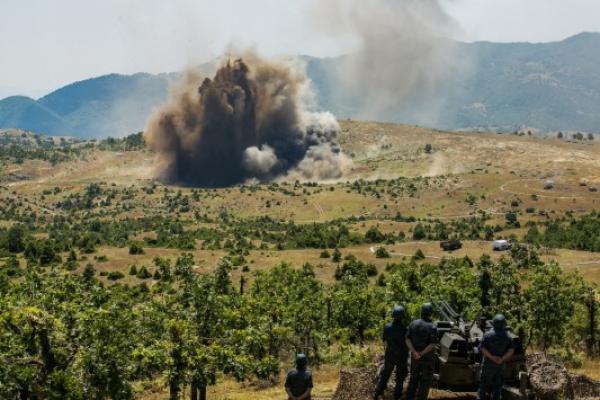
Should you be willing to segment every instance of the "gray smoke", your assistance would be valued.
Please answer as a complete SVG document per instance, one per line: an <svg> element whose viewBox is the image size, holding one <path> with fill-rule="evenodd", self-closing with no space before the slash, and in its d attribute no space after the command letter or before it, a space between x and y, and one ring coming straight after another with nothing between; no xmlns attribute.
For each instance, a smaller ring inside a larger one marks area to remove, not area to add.
<svg viewBox="0 0 600 400"><path fill-rule="evenodd" d="M243 164L246 170L253 174L260 175L268 174L273 168L277 164L278 160L274 150L269 145L263 145L260 149L255 146L247 148L244 152Z"/></svg>
<svg viewBox="0 0 600 400"><path fill-rule="evenodd" d="M426 115L433 113L440 104L433 104L448 81L463 73L467 66L457 55L456 42L449 39L458 28L456 23L444 10L439 0L325 0L315 2L314 18L326 34L353 38L359 47L357 52L345 57L345 61L336 74L339 79L336 96L347 104L349 97L362 111L360 116L373 118L386 117L405 104L421 104L410 112Z"/></svg>
<svg viewBox="0 0 600 400"><path fill-rule="evenodd" d="M336 120L330 113L310 113L309 106L314 97L305 74L290 64L266 61L253 54L245 54L244 59L225 60L212 79L206 78L196 71L189 71L182 82L173 90L169 102L152 116L145 131L145 138L150 148L156 152L159 177L169 182L204 187L222 187L253 180L264 182L287 177L316 180L335 179L341 177L348 165L348 160L335 141L339 128Z"/></svg>

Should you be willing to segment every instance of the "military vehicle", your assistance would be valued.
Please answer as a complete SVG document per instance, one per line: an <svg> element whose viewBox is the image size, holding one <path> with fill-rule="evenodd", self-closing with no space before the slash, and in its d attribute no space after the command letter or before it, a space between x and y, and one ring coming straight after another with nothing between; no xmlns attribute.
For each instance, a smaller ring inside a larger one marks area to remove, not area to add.
<svg viewBox="0 0 600 400"><path fill-rule="evenodd" d="M439 342L438 357L436 372L437 383L439 388L455 391L476 391L478 387L482 360L482 355L479 351L479 346L485 332L492 328L491 321L483 318L475 322L465 321L445 300L433 303L442 319L436 322ZM505 371L505 390L511 392L513 398L525 398L523 391L523 380L526 376L526 365L525 350L519 337L512 332L509 327L509 333L515 344L515 353L512 359L507 363Z"/></svg>
<svg viewBox="0 0 600 400"><path fill-rule="evenodd" d="M462 243L458 240L452 239L454 240L449 240L443 241L440 243L440 247L445 251L453 251L462 248Z"/></svg>

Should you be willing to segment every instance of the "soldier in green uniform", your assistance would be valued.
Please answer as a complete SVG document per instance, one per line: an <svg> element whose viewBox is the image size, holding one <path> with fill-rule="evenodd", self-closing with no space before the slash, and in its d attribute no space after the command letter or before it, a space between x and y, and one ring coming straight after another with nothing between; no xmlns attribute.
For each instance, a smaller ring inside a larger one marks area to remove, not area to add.
<svg viewBox="0 0 600 400"><path fill-rule="evenodd" d="M437 343L437 329L431 319L433 312L433 307L431 303L425 303L421 309L421 318L412 322L409 326L406 338L406 343L411 355L411 363L410 376L406 399L409 400L427 400L435 369L436 357L434 350Z"/></svg>
<svg viewBox="0 0 600 400"><path fill-rule="evenodd" d="M504 315L499 314L494 317L492 324L494 328L485 334L479 348L483 358L479 389L478 394L478 400L487 400L490 393L493 400L500 400L504 381L504 368L506 361L510 359L514 353L514 344L506 329L507 323Z"/></svg>
<svg viewBox="0 0 600 400"><path fill-rule="evenodd" d="M385 354L384 367L380 374L379 381L374 396L375 400L378 400L385 390L392 372L396 369L396 376L394 398L396 400L400 399L402 395L404 381L408 372L407 366L408 362L408 349L405 342L406 336L406 327L404 323L405 313L404 307L400 306L394 306L392 313L393 322L386 324L383 331L383 339L385 346Z"/></svg>

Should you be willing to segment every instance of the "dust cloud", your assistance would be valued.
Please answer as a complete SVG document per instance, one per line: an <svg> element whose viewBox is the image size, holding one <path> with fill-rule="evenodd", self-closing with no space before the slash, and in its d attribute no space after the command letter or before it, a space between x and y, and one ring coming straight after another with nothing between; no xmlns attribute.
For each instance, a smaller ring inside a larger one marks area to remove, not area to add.
<svg viewBox="0 0 600 400"><path fill-rule="evenodd" d="M409 113L415 115L416 119L430 119L440 105L434 102L449 80L456 79L469 68L468 61L458 56L456 42L450 39L459 29L458 25L445 11L439 0L322 0L314 3L313 18L318 28L326 34L344 38L351 37L358 47L357 51L344 57L344 61L335 73L338 78L335 96L345 101L352 99L353 105L362 110L358 117L367 118L387 118L400 107L409 107Z"/></svg>
<svg viewBox="0 0 600 400"><path fill-rule="evenodd" d="M212 80L191 69L172 91L169 101L151 117L145 131L145 139L150 148L156 152L158 177L168 182L203 187L223 187L250 181L268 182L277 179L329 180L341 177L350 162L335 141L339 126L332 114L311 112L310 105L312 97L310 82L301 69L289 63L264 60L252 53L245 53L242 58L229 58L223 61Z"/></svg>

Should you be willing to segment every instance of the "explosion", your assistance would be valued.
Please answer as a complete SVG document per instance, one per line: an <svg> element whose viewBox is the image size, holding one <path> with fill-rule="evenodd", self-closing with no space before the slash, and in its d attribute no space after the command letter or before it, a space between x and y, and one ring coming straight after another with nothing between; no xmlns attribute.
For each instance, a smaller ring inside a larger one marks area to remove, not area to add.
<svg viewBox="0 0 600 400"><path fill-rule="evenodd" d="M328 113L312 113L307 111L303 101L309 83L304 74L297 73L291 66L265 61L250 55L246 60L226 61L221 65L213 79L203 78L196 72L188 72L179 88L174 90L168 103L152 116L146 128L144 137L149 147L157 153L158 176L167 182L202 187L223 187L255 180L266 182L281 178L309 180L335 179L341 177L350 162L334 141L339 127L334 117Z"/></svg>

